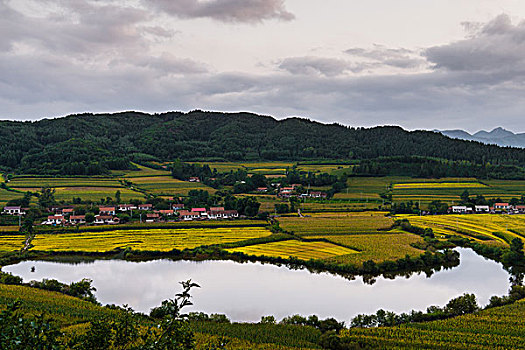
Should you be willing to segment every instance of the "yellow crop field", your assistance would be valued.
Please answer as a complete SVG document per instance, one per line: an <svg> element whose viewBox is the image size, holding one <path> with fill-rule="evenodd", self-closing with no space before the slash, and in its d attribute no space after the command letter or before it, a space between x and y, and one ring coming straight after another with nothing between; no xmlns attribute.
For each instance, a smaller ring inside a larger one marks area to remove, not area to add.
<svg viewBox="0 0 525 350"><path fill-rule="evenodd" d="M317 235L340 234L362 233L375 232L378 230L385 230L389 228L393 225L393 220L385 216L386 212L357 212L353 213L349 212L328 212L326 213L313 213L308 217L300 217L296 216L286 217L281 217L278 219L282 228L288 231L292 231L296 234L302 236Z"/></svg>
<svg viewBox="0 0 525 350"><path fill-rule="evenodd" d="M23 189L24 188L40 188L45 186L48 187L120 187L121 185L118 180L110 178L94 177L65 177L61 178L57 177L14 177L9 183L10 187Z"/></svg>
<svg viewBox="0 0 525 350"><path fill-rule="evenodd" d="M434 189L443 188L482 188L487 186L481 183L477 182L415 182L413 183L397 183L393 185L393 190L408 189L425 189L430 188Z"/></svg>
<svg viewBox="0 0 525 350"><path fill-rule="evenodd" d="M171 175L171 172L167 170L163 170L155 169L143 166L139 164L132 163L138 170L116 170L111 172L115 176L127 178L128 177L133 177L162 176Z"/></svg>
<svg viewBox="0 0 525 350"><path fill-rule="evenodd" d="M500 236L502 235L511 239L517 237L525 241L525 216L518 215L469 214L471 215L440 215L418 216L402 215L398 218L407 218L413 225L423 227L429 227L438 233L453 235L460 235L479 240L479 238L497 241L503 243L507 242Z"/></svg>
<svg viewBox="0 0 525 350"><path fill-rule="evenodd" d="M343 235L335 235L313 236L308 238L315 239L325 239L338 244L353 248L359 251L355 254L332 258L328 260L341 263L354 264L361 264L366 261L371 260L377 262L396 260L405 257L407 254L411 256L418 256L425 252L410 246L415 243L423 242L422 238L416 235L397 231L390 231L393 233L371 234Z"/></svg>
<svg viewBox="0 0 525 350"><path fill-rule="evenodd" d="M57 234L37 234L33 242L33 250L48 251L72 251L95 252L109 251L118 248L125 248L129 247L135 250L168 251L175 249L192 249L204 245L222 244L269 236L271 232L261 227L234 227L228 228L156 229L128 230L119 230L99 232L88 232ZM21 249L24 237L15 235L0 236L0 251Z"/></svg>
<svg viewBox="0 0 525 350"><path fill-rule="evenodd" d="M273 242L230 249L226 249L230 252L241 252L250 255L289 258L294 257L302 260L319 259L324 259L336 256L352 254L356 254L357 251L330 243L318 241L312 242L304 242L296 240L289 240L287 241Z"/></svg>
<svg viewBox="0 0 525 350"><path fill-rule="evenodd" d="M144 196L142 193L133 191L123 187L55 187L55 199L58 201L66 201L70 202L75 197L79 197L83 200L99 201L102 198L110 197L114 199L117 191L121 191L121 199L124 201L129 201L133 199L144 200ZM39 186L38 188L21 188L18 190L38 192L42 189ZM18 194L17 198L22 197L24 194Z"/></svg>

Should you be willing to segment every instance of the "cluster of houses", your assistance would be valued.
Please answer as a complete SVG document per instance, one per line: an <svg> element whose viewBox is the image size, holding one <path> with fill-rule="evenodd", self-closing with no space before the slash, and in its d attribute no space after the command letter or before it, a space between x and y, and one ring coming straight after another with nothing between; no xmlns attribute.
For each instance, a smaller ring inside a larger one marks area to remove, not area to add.
<svg viewBox="0 0 525 350"><path fill-rule="evenodd" d="M117 206L107 206L98 208L99 214L94 217L93 225L113 225L121 223L116 213L132 213L136 210L141 212L140 218L141 222L152 223L163 221L171 221L180 220L184 221L234 219L239 218L239 213L235 210L227 210L223 207L199 208L194 208L186 210L184 204L172 204L172 209L162 210L155 210L152 204L141 204L137 205L127 204L120 204ZM41 223L43 225L74 225L87 224L86 215L76 215L74 207L57 207L50 210L54 215L49 215L46 220ZM3 214L20 216L25 214L24 208L18 207L4 207Z"/></svg>
<svg viewBox="0 0 525 350"><path fill-rule="evenodd" d="M299 184L293 184L289 186L285 187L280 187L280 184L272 184L273 186L278 187L277 194L278 197L285 198L295 197L302 198L327 199L327 195L325 192L317 191L311 191L309 190L305 193L299 193L298 190L303 185ZM256 189L258 193L267 193L273 190L266 187L260 187Z"/></svg>
<svg viewBox="0 0 525 350"><path fill-rule="evenodd" d="M474 207L464 206L453 206L449 208L449 213L460 214L486 213L496 214L497 213L520 214L525 214L525 205L512 205L508 203L495 203L492 207L487 205L475 205Z"/></svg>

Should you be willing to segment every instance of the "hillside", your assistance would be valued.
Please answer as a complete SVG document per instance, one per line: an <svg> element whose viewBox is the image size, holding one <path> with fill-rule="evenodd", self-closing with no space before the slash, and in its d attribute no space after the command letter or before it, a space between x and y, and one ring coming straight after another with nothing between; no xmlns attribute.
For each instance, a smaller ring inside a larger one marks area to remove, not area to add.
<svg viewBox="0 0 525 350"><path fill-rule="evenodd" d="M338 159L357 160L394 156L410 156L433 157L448 160L469 162L475 164L503 164L525 166L525 151L521 150L452 139L435 132L423 131L408 132L399 127L352 128L336 124L322 124L304 119L292 118L279 121L271 117L244 113L231 114L211 112L194 111L189 113L173 112L152 115L143 113L127 112L112 114L84 114L34 122L20 122L6 121L0 122L0 169L22 173L83 175L106 174L110 170L130 168L130 160L140 161L144 160L171 161L178 158L185 160L307 160Z"/></svg>

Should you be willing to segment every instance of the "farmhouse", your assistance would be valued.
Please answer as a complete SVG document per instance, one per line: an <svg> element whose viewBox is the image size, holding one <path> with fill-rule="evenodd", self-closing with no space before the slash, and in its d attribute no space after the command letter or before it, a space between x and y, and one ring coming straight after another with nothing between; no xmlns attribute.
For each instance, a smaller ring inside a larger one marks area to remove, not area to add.
<svg viewBox="0 0 525 350"><path fill-rule="evenodd" d="M150 223L159 221L160 217L161 216L157 213L148 213L146 216L146 223Z"/></svg>
<svg viewBox="0 0 525 350"><path fill-rule="evenodd" d="M327 196L327 194L323 192L317 191L312 191L309 196L312 198L326 198Z"/></svg>
<svg viewBox="0 0 525 350"><path fill-rule="evenodd" d="M96 217L95 215L95 219L94 223L97 224L109 224L109 225L121 223L119 218L108 215L97 215Z"/></svg>
<svg viewBox="0 0 525 350"><path fill-rule="evenodd" d="M511 208L510 204L508 203L495 203L494 205L494 209L497 210L507 210Z"/></svg>
<svg viewBox="0 0 525 350"><path fill-rule="evenodd" d="M263 193L268 191L268 188L266 187L258 187L257 190L257 192Z"/></svg>
<svg viewBox="0 0 525 350"><path fill-rule="evenodd" d="M475 212L477 213L481 213L485 212L485 213L490 211L490 207L487 205L476 205L475 208Z"/></svg>
<svg viewBox="0 0 525 350"><path fill-rule="evenodd" d="M116 214L116 210L115 207L100 207L99 210L100 214L103 215L114 215Z"/></svg>
<svg viewBox="0 0 525 350"><path fill-rule="evenodd" d="M61 225L65 223L66 221L66 219L61 215L51 215L53 216L48 216L47 220L42 223L42 225Z"/></svg>
<svg viewBox="0 0 525 350"><path fill-rule="evenodd" d="M452 206L452 212L455 213L467 213L467 211L472 211L472 209L465 206Z"/></svg>
<svg viewBox="0 0 525 350"><path fill-rule="evenodd" d="M64 208L62 211L62 215L70 215L74 214L74 209L72 208Z"/></svg>
<svg viewBox="0 0 525 350"><path fill-rule="evenodd" d="M166 216L173 216L174 214L174 210L160 210L157 212L161 215Z"/></svg>
<svg viewBox="0 0 525 350"><path fill-rule="evenodd" d="M180 218L185 221L188 221L200 219L201 217L200 213L198 212L189 211L183 210L184 211L180 211Z"/></svg>
<svg viewBox="0 0 525 350"><path fill-rule="evenodd" d="M183 204L172 204L172 209L175 210L181 210L185 208L185 205Z"/></svg>
<svg viewBox="0 0 525 350"><path fill-rule="evenodd" d="M189 180L189 182L200 182L200 181L199 177L190 177Z"/></svg>
<svg viewBox="0 0 525 350"><path fill-rule="evenodd" d="M153 205L151 204L139 204L138 206L138 210L148 211L153 209Z"/></svg>
<svg viewBox="0 0 525 350"><path fill-rule="evenodd" d="M69 222L72 224L86 224L85 215L76 215L78 216L73 215L69 217Z"/></svg>
<svg viewBox="0 0 525 350"><path fill-rule="evenodd" d="M4 214L13 215L24 215L25 213L20 206L6 206L5 208L4 206L3 212Z"/></svg>
<svg viewBox="0 0 525 350"><path fill-rule="evenodd" d="M122 212L125 212L135 210L137 209L137 207L131 204L119 204L118 206L118 210Z"/></svg>

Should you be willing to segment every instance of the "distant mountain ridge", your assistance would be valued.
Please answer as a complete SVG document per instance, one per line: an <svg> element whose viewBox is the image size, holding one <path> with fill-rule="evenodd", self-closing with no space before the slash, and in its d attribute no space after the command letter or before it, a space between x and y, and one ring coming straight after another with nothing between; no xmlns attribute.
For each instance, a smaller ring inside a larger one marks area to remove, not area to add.
<svg viewBox="0 0 525 350"><path fill-rule="evenodd" d="M484 130L471 134L463 130L434 130L448 137L457 139L482 142L486 144L492 144L504 147L512 147L525 148L525 133L514 133L501 127L498 127L489 132Z"/></svg>

